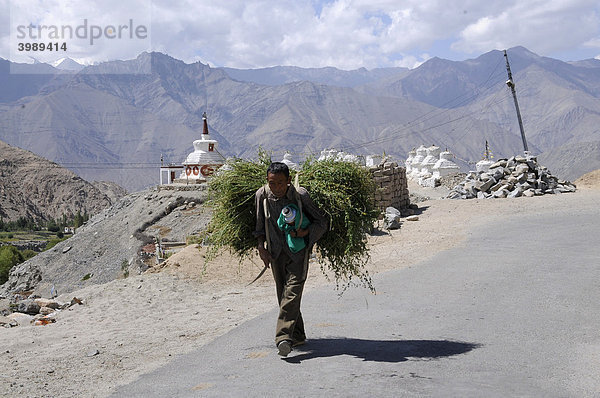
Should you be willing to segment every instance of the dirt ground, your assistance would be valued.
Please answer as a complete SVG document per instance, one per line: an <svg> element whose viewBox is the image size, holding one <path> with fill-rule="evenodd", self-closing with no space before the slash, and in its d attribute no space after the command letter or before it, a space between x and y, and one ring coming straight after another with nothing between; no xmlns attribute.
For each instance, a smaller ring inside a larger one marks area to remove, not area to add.
<svg viewBox="0 0 600 398"><path fill-rule="evenodd" d="M247 285L263 267L257 257L240 264L235 259L224 255L205 266L202 253L193 245L170 257L161 270L85 288L57 299L66 303L76 296L84 302L56 314L57 322L46 326L22 326L0 330L0 396L15 397L104 397L111 393L117 386L131 382L142 374L153 370L170 361L174 356L192 351L234 328L241 323L276 307L275 290L269 271L255 284ZM525 198L486 200L448 200L432 199L419 202L420 212L418 221L403 221L401 229L377 234L369 238L371 258L367 268L371 274L404 267L414 266L442 251L461 245L478 225L499 223L505 218L521 213L567 212L574 207L598 208L600 201L600 172L594 172L577 181L579 189L576 193ZM334 285L325 278L317 265L312 263L306 287L308 295L313 288L329 285L333 289ZM443 196L439 191L428 192L412 186L415 193L433 198ZM268 334L274 330L264 330Z"/></svg>

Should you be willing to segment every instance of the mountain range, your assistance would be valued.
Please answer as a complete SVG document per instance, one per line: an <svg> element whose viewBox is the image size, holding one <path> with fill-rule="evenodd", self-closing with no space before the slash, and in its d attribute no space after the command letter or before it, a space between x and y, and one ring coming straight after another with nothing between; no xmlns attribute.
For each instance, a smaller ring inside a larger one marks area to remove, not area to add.
<svg viewBox="0 0 600 398"><path fill-rule="evenodd" d="M210 67L199 62L188 64L161 53L143 53L133 60L108 62L75 70L59 70L47 64L16 64L0 58L0 140L31 151L69 168L85 179L114 181L132 191L157 184L161 155L167 163L182 163L202 131L202 114L207 111L210 131L224 156L255 157L259 146L272 151L274 159L280 159L287 150L297 161L331 147L357 154L388 154L402 161L411 148L421 145L437 145L454 153L458 162L470 166L481 158L487 141L495 157L508 157L522 152L523 148L512 97L506 84L507 74L503 52L495 50L470 60L455 61L433 58L414 69L397 68L345 71L333 68L309 69L287 66L250 70ZM585 158L570 163L566 154L580 154L572 148L597 146L600 141L600 60L591 59L569 63L537 55L522 47L514 47L508 53L530 151L548 162L546 166L562 171L561 178L574 179L598 166ZM580 156L592 158L598 155L593 151L583 151Z"/></svg>

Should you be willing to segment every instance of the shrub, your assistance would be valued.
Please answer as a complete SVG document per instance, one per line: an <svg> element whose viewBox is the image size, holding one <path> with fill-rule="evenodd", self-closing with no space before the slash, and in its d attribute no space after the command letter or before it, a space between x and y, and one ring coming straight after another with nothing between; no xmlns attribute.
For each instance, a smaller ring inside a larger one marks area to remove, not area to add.
<svg viewBox="0 0 600 398"><path fill-rule="evenodd" d="M48 250L52 248L59 243L67 239L68 238L55 238L48 241L48 242L45 248L45 250Z"/></svg>
<svg viewBox="0 0 600 398"><path fill-rule="evenodd" d="M8 279L9 273L12 268L16 265L26 260L18 249L13 246L9 245L4 246L0 246L0 284L4 284Z"/></svg>
<svg viewBox="0 0 600 398"><path fill-rule="evenodd" d="M37 255L39 253L35 251L30 249L26 249L21 252L24 258L24 260L27 260Z"/></svg>

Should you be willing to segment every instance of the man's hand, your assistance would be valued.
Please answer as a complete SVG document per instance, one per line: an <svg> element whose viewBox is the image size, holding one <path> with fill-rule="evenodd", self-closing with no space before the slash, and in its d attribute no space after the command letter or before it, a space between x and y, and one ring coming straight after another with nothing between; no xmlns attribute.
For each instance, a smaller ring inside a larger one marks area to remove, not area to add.
<svg viewBox="0 0 600 398"><path fill-rule="evenodd" d="M265 248L261 246L258 247L259 255L261 259L265 265L265 267L269 268L269 264L272 259L272 257L268 250Z"/></svg>

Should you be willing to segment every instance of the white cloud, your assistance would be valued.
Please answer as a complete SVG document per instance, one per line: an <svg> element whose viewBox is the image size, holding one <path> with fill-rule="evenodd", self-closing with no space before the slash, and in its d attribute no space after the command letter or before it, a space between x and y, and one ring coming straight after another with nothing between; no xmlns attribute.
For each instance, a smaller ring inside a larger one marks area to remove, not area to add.
<svg viewBox="0 0 600 398"><path fill-rule="evenodd" d="M393 66L398 67L403 67L413 69L419 66L431 58L433 58L428 54L423 54L417 57L410 55L406 55L402 57L402 59L394 62Z"/></svg>
<svg viewBox="0 0 600 398"><path fill-rule="evenodd" d="M83 2L74 0L10 0L11 5L34 4L49 11L39 17L41 21L59 20L77 24L84 16L104 24L152 10L151 39L152 48L188 62L199 61L213 65L248 68L278 65L293 65L307 67L334 66L345 69L399 65L414 67L428 59L430 54L444 58L460 58L496 49L522 45L542 55L588 46L600 37L600 6L597 0L493 0L485 2L478 0L405 0L401 2L394 0L230 0L219 2L204 0L171 2L166 0L112 0ZM106 40L94 46L93 53L85 53L86 46L73 42L73 50L78 52L78 58L90 61L133 58L141 51L130 43L122 41L117 45ZM0 30L0 42L5 50L5 37ZM0 0L0 12L3 6L9 0Z"/></svg>
<svg viewBox="0 0 600 398"><path fill-rule="evenodd" d="M594 38L589 40L583 43L583 46L593 48L600 48L600 37L596 37Z"/></svg>
<svg viewBox="0 0 600 398"><path fill-rule="evenodd" d="M594 0L576 0L566 1L562 0L540 1L535 0L515 3L496 13L489 12L482 15L475 21L467 25L460 33L460 39L452 45L452 49L466 53L475 53L521 45L541 54L565 51L581 45L590 38L596 36L599 32L600 19L598 2Z"/></svg>
<svg viewBox="0 0 600 398"><path fill-rule="evenodd" d="M130 0L126 2L119 0L106 0L102 2L83 2L75 0L10 0L10 35L9 52L12 60L25 61L32 57L45 62L50 62L66 56L88 62L116 59L134 58L141 52L150 49L151 0ZM20 51L19 43L25 44L44 43L45 48L49 42L61 46L65 42L67 50L38 50ZM133 33L131 27L138 30Z"/></svg>

